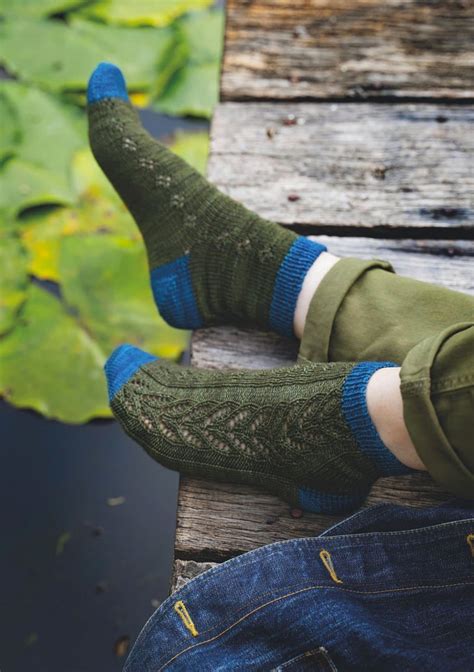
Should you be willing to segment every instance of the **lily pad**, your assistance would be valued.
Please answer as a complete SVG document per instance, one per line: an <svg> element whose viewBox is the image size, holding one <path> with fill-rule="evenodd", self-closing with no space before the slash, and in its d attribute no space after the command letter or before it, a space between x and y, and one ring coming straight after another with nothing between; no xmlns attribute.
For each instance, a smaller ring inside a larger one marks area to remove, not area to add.
<svg viewBox="0 0 474 672"><path fill-rule="evenodd" d="M189 11L205 8L213 4L213 0L159 0L132 0L100 0L81 10L81 14L107 23L120 24L132 26L166 26L183 14Z"/></svg>
<svg viewBox="0 0 474 672"><path fill-rule="evenodd" d="M72 166L72 183L78 199L75 207L62 207L35 209L28 211L19 221L21 239L30 256L28 271L39 279L59 281L58 263L62 237L86 233L117 234L137 240L141 239L138 229L129 213L96 163L89 149L85 149L75 155Z"/></svg>
<svg viewBox="0 0 474 672"><path fill-rule="evenodd" d="M27 255L18 238L10 235L0 235L0 334L3 334L12 328L16 320L18 311L26 299L28 289L29 281L27 273Z"/></svg>
<svg viewBox="0 0 474 672"><path fill-rule="evenodd" d="M223 10L213 10L204 12L197 12L184 17L178 22L178 29L182 39L188 46L191 63L199 63L216 61L219 62L222 55L224 35L225 19L225 15Z"/></svg>
<svg viewBox="0 0 474 672"><path fill-rule="evenodd" d="M50 204L72 204L75 199L75 195L68 184L66 178L38 166L14 158L7 161L0 171L1 188L0 193L0 212L12 216L27 208L39 205Z"/></svg>
<svg viewBox="0 0 474 672"><path fill-rule="evenodd" d="M184 132L180 132L176 134L174 141L169 148L175 153L186 161L202 174L205 175L209 148L209 138L208 133L204 132L192 133Z"/></svg>
<svg viewBox="0 0 474 672"><path fill-rule="evenodd" d="M2 121L2 132L0 135L0 163L2 162L8 157L14 155L14 149L20 138L20 133L18 125L18 118L14 108L6 97L0 88L0 118Z"/></svg>
<svg viewBox="0 0 474 672"><path fill-rule="evenodd" d="M171 75L169 63L173 63L172 51L176 43L176 33L170 29L156 30L148 28L133 29L117 27L110 27L77 20L70 25L59 21L31 21L23 19L8 19L0 24L0 37L3 49L2 61L8 70L22 79L52 91L85 91L90 74L99 61L112 61L122 68L131 89L140 91L148 88L160 75L160 67L164 74L164 81Z"/></svg>
<svg viewBox="0 0 474 672"><path fill-rule="evenodd" d="M160 98L154 103L153 107L163 113L171 115L192 116L210 118L214 108L218 101L219 87L219 63L204 63L202 64L189 64L177 73Z"/></svg>
<svg viewBox="0 0 474 672"><path fill-rule="evenodd" d="M121 343L130 342L154 354L175 359L187 345L188 332L169 327L158 314L151 292L146 254L142 242L115 236L88 235L64 238L61 245L59 273L63 296L69 306L73 308L87 332L93 334L103 351L108 354Z"/></svg>
<svg viewBox="0 0 474 672"><path fill-rule="evenodd" d="M224 15L221 10L202 12L188 16L180 21L178 30L181 37L181 42L187 45L189 56L187 64L176 73L160 96L156 98L154 105L156 109L164 113L174 115L186 115L210 118L219 96L220 61L222 52L224 25Z"/></svg>
<svg viewBox="0 0 474 672"><path fill-rule="evenodd" d="M83 115L75 107L65 104L50 94L14 81L5 80L0 82L0 94L13 111L16 121L15 143L10 150L22 161L29 162L56 173L61 180L68 173L73 154L86 143L86 130Z"/></svg>
<svg viewBox="0 0 474 672"><path fill-rule="evenodd" d="M94 417L110 417L103 371L104 353L90 335L78 325L75 319L65 311L59 299L40 287L31 285L28 298L23 306L15 328L0 340L0 394L17 407L34 409L47 417L71 423L82 423Z"/></svg>
<svg viewBox="0 0 474 672"><path fill-rule="evenodd" d="M0 0L0 16L26 17L31 18L40 18L55 14L62 13L84 4L84 0Z"/></svg>

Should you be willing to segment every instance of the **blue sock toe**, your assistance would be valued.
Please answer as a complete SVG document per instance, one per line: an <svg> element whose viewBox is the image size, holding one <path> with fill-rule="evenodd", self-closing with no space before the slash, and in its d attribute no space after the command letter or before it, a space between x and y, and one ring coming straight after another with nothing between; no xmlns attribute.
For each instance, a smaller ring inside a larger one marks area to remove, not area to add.
<svg viewBox="0 0 474 672"><path fill-rule="evenodd" d="M107 380L109 397L110 402L118 392L138 370L145 364L156 360L158 358L132 345L124 344L115 349L105 364L104 368Z"/></svg>
<svg viewBox="0 0 474 672"><path fill-rule="evenodd" d="M87 95L87 99L89 104L99 101L105 98L120 98L128 102L128 96L124 77L120 69L111 63L103 62L96 67L89 80Z"/></svg>

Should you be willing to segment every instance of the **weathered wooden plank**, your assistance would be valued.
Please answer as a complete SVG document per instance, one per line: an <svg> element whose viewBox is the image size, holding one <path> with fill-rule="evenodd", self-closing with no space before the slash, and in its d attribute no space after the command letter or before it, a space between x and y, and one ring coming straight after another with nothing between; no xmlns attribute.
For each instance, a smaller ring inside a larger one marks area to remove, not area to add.
<svg viewBox="0 0 474 672"><path fill-rule="evenodd" d="M474 7L468 0L247 0L227 0L228 16L221 91L224 100L249 99L282 99L344 97L359 98L374 97L452 98L459 99L474 96Z"/></svg>
<svg viewBox="0 0 474 672"><path fill-rule="evenodd" d="M341 227L422 229L428 227L449 231L459 229L472 232L474 224L474 172L472 162L474 151L474 107L462 106L410 105L266 103L240 104L228 103L217 106L213 122L211 154L208 170L209 177L221 189L260 214L286 225L301 224L330 233Z"/></svg>
<svg viewBox="0 0 474 672"><path fill-rule="evenodd" d="M254 488L235 485L223 485L183 478L180 489L175 552L180 557L203 559L223 559L273 541L317 534L337 519L332 517L306 513L299 519L292 518L287 504ZM457 290L474 294L474 241L458 241L375 240L366 238L343 238L322 236L321 240L335 253L342 256L375 257L390 260L400 273L422 280L436 282ZM258 368L291 365L296 357L296 345L274 335L251 331L241 331L231 326L197 331L193 338L192 364L203 367ZM371 504L386 501L428 506L448 496L434 485L428 476L420 473L410 477L381 479L374 485L367 503Z"/></svg>
<svg viewBox="0 0 474 672"><path fill-rule="evenodd" d="M189 581L205 571L214 567L218 563L210 562L197 562L193 560L186 561L178 559L174 561L172 579L170 590L170 594L181 588Z"/></svg>
<svg viewBox="0 0 474 672"><path fill-rule="evenodd" d="M214 483L186 478L181 478L175 548L175 555L180 558L192 558L196 560L222 560L269 543L318 534L343 517L313 514L305 512L300 518L293 518L288 505L278 498L268 495L254 487ZM372 489L365 505L370 505L385 502L427 507L446 500L451 496L436 487L427 474L421 473L409 476L379 479Z"/></svg>

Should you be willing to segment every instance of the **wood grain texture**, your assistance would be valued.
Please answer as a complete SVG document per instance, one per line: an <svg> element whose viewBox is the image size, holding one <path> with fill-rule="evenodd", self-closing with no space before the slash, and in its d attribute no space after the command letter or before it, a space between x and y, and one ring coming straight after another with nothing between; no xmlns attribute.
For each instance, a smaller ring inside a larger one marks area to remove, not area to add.
<svg viewBox="0 0 474 672"><path fill-rule="evenodd" d="M261 215L287 225L304 225L330 234L343 227L358 227L367 231L400 228L416 229L433 228L448 233L454 229L472 233L474 225L474 132L474 107L423 105L260 103L247 104L227 103L218 106L213 120L211 136L211 156L208 168L208 176L219 188Z"/></svg>
<svg viewBox="0 0 474 672"><path fill-rule="evenodd" d="M464 99L474 95L474 6L469 0L229 0L227 6L228 16L221 88L222 100L251 99L283 99L345 97L358 99L392 97Z"/></svg>
<svg viewBox="0 0 474 672"><path fill-rule="evenodd" d="M299 518L292 517L289 506L281 500L253 487L215 483L182 477L180 486L175 551L177 557L205 561L221 561L263 545L283 540L316 535L346 516L331 516L306 512ZM365 505L371 505L384 502L420 506L429 506L451 498L434 484L428 475L422 473L403 477L379 479L374 485Z"/></svg>
<svg viewBox="0 0 474 672"><path fill-rule="evenodd" d="M175 552L178 557L199 560L221 560L264 544L286 539L317 534L338 519L331 516L306 513L300 518L292 518L286 503L255 488L235 485L224 485L186 478L182 478L180 487ZM319 239L333 252L342 256L375 257L389 260L400 274L411 276L421 280L434 282L474 295L474 241L458 241L374 240L366 238L344 238L323 236ZM243 331L230 326L196 331L192 343L192 362L194 366L214 368L265 368L294 364L297 350L295 343L274 335L249 330ZM441 491L425 473L406 477L380 479L373 487L366 504L390 502L418 505L430 505L448 498L448 494Z"/></svg>

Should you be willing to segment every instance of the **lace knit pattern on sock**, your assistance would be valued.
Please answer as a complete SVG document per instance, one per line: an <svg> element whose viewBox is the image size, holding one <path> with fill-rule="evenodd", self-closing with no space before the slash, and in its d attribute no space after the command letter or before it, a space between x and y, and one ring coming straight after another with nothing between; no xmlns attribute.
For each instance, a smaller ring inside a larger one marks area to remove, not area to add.
<svg viewBox="0 0 474 672"><path fill-rule="evenodd" d="M112 404L113 411L128 432L160 463L189 475L261 485L297 504L296 488L303 487L343 494L365 491L377 476L376 469L370 460L361 453L341 411L343 383L352 365L312 365L269 371L215 372L184 368L160 361L145 366L119 391Z"/></svg>

